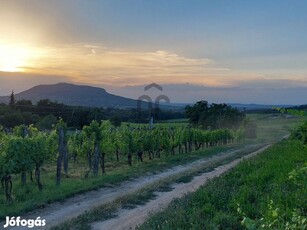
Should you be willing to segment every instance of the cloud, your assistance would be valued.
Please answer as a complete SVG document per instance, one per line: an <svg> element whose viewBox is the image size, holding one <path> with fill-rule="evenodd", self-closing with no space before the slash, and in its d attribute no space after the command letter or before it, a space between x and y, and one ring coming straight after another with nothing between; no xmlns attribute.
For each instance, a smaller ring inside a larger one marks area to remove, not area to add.
<svg viewBox="0 0 307 230"><path fill-rule="evenodd" d="M298 74L289 76L285 73L279 75L275 73L266 74L260 73L239 71L223 67L214 60L206 58L192 58L183 56L170 51L161 50L153 51L138 51L111 49L98 44L78 44L52 46L28 47L29 50L34 50L36 55L32 55L22 68L26 72L20 73L8 73L0 72L0 94L7 93L13 89L17 91L24 90L36 84L63 82L72 82L82 84L86 84L104 87L112 92L125 96L136 98L144 93L142 86L153 82L167 86L163 92L172 96L172 100L178 102L189 102L204 99L215 102L268 103L277 103L282 104L286 103L297 104L302 103L306 96L307 78L306 74Z"/></svg>
<svg viewBox="0 0 307 230"><path fill-rule="evenodd" d="M160 50L151 52L140 52L116 50L109 49L105 47L93 44L75 44L73 45L50 47L42 47L44 55L40 55L37 59L33 58L29 64L23 68L26 72L30 72L38 74L51 73L57 75L65 75L70 76L77 81L95 84L112 84L116 85L139 84L155 81L162 83L183 83L187 82L204 84L209 85L224 85L223 78L231 73L229 69L218 67L214 60L208 59L204 59L188 58L177 54L173 52Z"/></svg>
<svg viewBox="0 0 307 230"><path fill-rule="evenodd" d="M292 79L286 74L271 73L267 74L250 71L239 71L234 69L230 69L222 66L214 60L207 58L192 58L183 56L170 51L161 50L153 51L136 51L113 49L97 44L78 43L76 44L49 46L23 46L31 55L25 60L25 64L19 68L26 72L41 75L49 74L50 75L69 76L73 81L83 83L98 85L111 85L118 86L148 84L148 83L155 82L162 84L169 84L173 83L180 84L189 83L210 86L257 86L267 86L267 84L279 86L288 84L295 85L306 84L307 75L291 75Z"/></svg>

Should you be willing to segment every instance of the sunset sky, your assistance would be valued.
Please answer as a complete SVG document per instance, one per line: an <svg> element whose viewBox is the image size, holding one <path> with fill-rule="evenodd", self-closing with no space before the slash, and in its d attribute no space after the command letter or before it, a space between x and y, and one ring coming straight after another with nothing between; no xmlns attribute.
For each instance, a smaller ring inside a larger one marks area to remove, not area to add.
<svg viewBox="0 0 307 230"><path fill-rule="evenodd" d="M37 84L64 82L70 82L104 87L111 92L135 98L143 86L152 82L164 85L175 102L191 102L208 97L212 101L264 103L297 104L307 103L307 0L265 0L261 1L231 0L67 0L0 0L0 95L8 95L12 89L19 92ZM206 94L207 89L217 89L216 93ZM245 92L245 96L237 96L238 92ZM178 96L178 90L184 93Z"/></svg>

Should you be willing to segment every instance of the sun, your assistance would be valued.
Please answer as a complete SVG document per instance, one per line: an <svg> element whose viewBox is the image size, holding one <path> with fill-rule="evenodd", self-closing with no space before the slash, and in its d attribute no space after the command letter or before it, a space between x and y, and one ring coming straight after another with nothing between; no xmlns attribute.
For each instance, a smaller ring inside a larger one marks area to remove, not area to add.
<svg viewBox="0 0 307 230"><path fill-rule="evenodd" d="M31 48L24 45L16 44L0 44L0 71L7 72L24 72L24 67L28 65L32 56Z"/></svg>

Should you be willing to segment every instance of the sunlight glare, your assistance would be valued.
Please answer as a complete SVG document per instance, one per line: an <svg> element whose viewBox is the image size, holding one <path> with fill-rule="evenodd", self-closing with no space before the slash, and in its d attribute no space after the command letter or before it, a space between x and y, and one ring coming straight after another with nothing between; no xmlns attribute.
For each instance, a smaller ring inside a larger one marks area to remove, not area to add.
<svg viewBox="0 0 307 230"><path fill-rule="evenodd" d="M0 71L9 72L24 72L23 68L28 65L30 60L33 55L31 51L31 47L26 47L28 46L22 45L0 44Z"/></svg>

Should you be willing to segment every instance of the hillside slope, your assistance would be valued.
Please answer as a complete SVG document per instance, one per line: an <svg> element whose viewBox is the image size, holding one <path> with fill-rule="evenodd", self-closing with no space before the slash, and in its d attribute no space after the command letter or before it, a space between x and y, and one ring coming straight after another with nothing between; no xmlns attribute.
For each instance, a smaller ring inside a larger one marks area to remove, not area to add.
<svg viewBox="0 0 307 230"><path fill-rule="evenodd" d="M137 104L137 100L135 100L115 95L108 93L105 89L96 87L81 85L77 85L66 83L57 83L59 84L45 85L39 85L22 92L15 95L16 100L26 99L27 100L31 100L34 104L38 101L42 99L47 99L68 105L77 106L102 107L107 107L136 108ZM0 102L8 103L10 97L0 97Z"/></svg>

